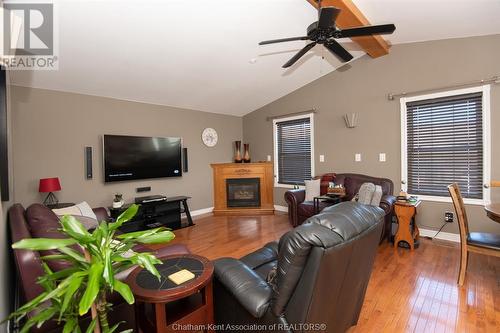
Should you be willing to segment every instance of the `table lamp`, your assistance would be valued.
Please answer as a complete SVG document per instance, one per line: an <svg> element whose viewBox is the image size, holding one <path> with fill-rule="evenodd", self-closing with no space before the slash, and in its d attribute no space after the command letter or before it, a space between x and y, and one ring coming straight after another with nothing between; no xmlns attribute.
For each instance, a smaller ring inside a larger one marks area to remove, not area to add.
<svg viewBox="0 0 500 333"><path fill-rule="evenodd" d="M53 205L58 203L56 196L52 193L61 190L61 187L58 177L48 178L40 179L39 184L39 192L42 193L49 193L45 199L43 203L45 205Z"/></svg>

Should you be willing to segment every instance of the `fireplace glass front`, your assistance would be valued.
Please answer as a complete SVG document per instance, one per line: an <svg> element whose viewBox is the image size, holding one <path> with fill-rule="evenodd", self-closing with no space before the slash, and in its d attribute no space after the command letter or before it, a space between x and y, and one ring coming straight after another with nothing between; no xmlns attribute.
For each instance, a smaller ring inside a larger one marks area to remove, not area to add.
<svg viewBox="0 0 500 333"><path fill-rule="evenodd" d="M227 207L260 207L260 178L241 178L231 179L226 179Z"/></svg>

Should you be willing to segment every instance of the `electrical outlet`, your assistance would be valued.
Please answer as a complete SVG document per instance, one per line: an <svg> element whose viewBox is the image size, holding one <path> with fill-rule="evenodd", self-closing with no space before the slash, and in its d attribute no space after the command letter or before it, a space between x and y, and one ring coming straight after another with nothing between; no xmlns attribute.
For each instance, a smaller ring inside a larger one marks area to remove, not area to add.
<svg viewBox="0 0 500 333"><path fill-rule="evenodd" d="M382 162L386 162L386 154L384 153L379 153L379 161Z"/></svg>
<svg viewBox="0 0 500 333"><path fill-rule="evenodd" d="M449 223L453 223L454 219L454 215L453 212L445 212L445 214L444 218L445 222Z"/></svg>
<svg viewBox="0 0 500 333"><path fill-rule="evenodd" d="M325 162L325 156L323 155L319 155L319 162Z"/></svg>
<svg viewBox="0 0 500 333"><path fill-rule="evenodd" d="M355 156L355 160L356 162L360 162L361 160L361 154L360 153L356 153Z"/></svg>
<svg viewBox="0 0 500 333"><path fill-rule="evenodd" d="M270 162L271 160L271 155L267 155L267 161Z"/></svg>

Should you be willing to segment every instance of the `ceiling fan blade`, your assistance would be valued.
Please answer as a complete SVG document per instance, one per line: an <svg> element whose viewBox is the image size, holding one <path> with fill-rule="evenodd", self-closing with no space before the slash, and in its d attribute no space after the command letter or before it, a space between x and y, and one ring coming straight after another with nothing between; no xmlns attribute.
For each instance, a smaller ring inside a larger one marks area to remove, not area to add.
<svg viewBox="0 0 500 333"><path fill-rule="evenodd" d="M350 61L353 57L346 49L336 41L332 39L331 39L327 41L329 42L324 43L324 46L333 54L337 57L344 62L346 62Z"/></svg>
<svg viewBox="0 0 500 333"><path fill-rule="evenodd" d="M276 43L292 41L302 40L306 40L310 39L306 36L302 36L300 37L296 37L286 38L280 39L270 40L259 42L259 45L263 45Z"/></svg>
<svg viewBox="0 0 500 333"><path fill-rule="evenodd" d="M341 10L335 7L323 7L319 9L318 28L321 29L325 29L333 25L337 17Z"/></svg>
<svg viewBox="0 0 500 333"><path fill-rule="evenodd" d="M316 42L313 42L308 44L303 48L296 54L286 63L281 67L283 68L287 68L291 66L298 60L313 47L316 45Z"/></svg>
<svg viewBox="0 0 500 333"><path fill-rule="evenodd" d="M352 28L344 29L339 31L339 37L335 38L353 37L370 35L377 34L392 34L396 28L394 24L386 24L382 25L367 26Z"/></svg>

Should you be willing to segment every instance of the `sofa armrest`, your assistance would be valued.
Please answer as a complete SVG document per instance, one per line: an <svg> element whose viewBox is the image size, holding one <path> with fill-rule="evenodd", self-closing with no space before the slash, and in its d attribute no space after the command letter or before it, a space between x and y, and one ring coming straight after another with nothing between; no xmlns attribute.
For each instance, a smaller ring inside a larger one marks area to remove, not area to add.
<svg viewBox="0 0 500 333"><path fill-rule="evenodd" d="M396 197L392 195L383 195L381 199L380 206L383 210L384 209L386 215L390 214L393 210L394 203L396 202Z"/></svg>
<svg viewBox="0 0 500 333"><path fill-rule="evenodd" d="M294 190L289 190L285 192L284 197L288 205L288 210L289 220L293 227L299 225L298 211L298 207L300 203L304 202L305 198L305 190L301 189L292 189Z"/></svg>
<svg viewBox="0 0 500 333"><path fill-rule="evenodd" d="M215 271L215 277L236 299L250 314L256 318L261 318L267 311L272 294L272 290L268 283L247 266L239 260L232 258L221 258L214 261Z"/></svg>
<svg viewBox="0 0 500 333"><path fill-rule="evenodd" d="M292 189L294 190L289 190L285 192L285 199L288 204L296 206L301 203L305 201L305 190L303 189Z"/></svg>
<svg viewBox="0 0 500 333"><path fill-rule="evenodd" d="M103 207L98 207L92 209L96 216L98 221L100 222L103 221L109 221L109 216L107 210Z"/></svg>

